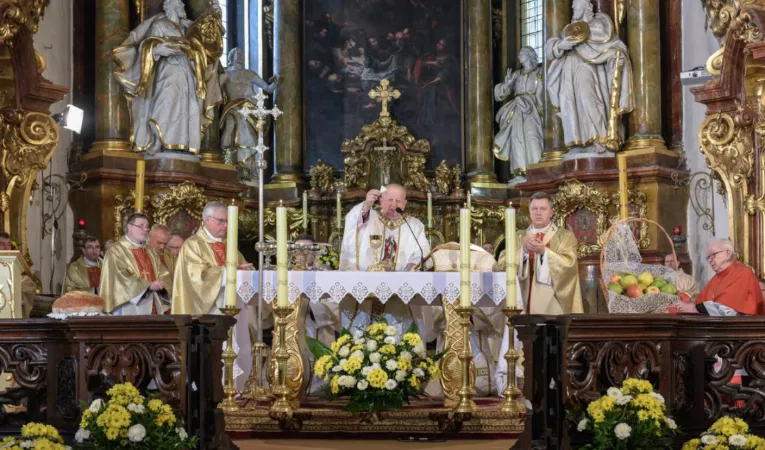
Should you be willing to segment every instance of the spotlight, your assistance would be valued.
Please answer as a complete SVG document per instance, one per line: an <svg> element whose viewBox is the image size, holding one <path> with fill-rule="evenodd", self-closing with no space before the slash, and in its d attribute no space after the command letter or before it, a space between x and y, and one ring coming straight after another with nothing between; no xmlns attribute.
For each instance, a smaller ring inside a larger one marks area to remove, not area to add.
<svg viewBox="0 0 765 450"><path fill-rule="evenodd" d="M55 114L52 116L56 123L74 132L79 134L81 130L84 114L83 110L69 103L63 112Z"/></svg>

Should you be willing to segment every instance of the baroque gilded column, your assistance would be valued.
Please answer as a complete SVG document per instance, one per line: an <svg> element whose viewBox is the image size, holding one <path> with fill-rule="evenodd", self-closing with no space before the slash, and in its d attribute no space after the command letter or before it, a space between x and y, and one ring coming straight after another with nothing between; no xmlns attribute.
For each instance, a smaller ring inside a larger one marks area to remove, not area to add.
<svg viewBox="0 0 765 450"><path fill-rule="evenodd" d="M494 126L493 117L493 97L492 93L493 83L491 65L492 67L491 0L472 0L466 3L467 23L467 84L467 106L465 113L467 130L466 169L469 182L496 182L496 176L494 172L494 157L492 151Z"/></svg>
<svg viewBox="0 0 765 450"><path fill-rule="evenodd" d="M274 96L274 101L284 114L274 123L275 133L275 172L273 183L296 183L300 181L303 169L303 117L302 68L302 0L276 0L274 14L274 73L279 75L282 81Z"/></svg>
<svg viewBox="0 0 765 450"><path fill-rule="evenodd" d="M567 151L565 144L563 132L562 123L550 101L547 89L547 69L550 65L546 58L544 63L545 89L544 93L545 99L545 105L543 125L544 147L544 151L542 157L542 161L559 161ZM572 14L572 0L545 0L545 38L548 39L551 37L558 36L563 29L570 21Z"/></svg>
<svg viewBox="0 0 765 450"><path fill-rule="evenodd" d="M631 59L633 74L634 109L629 115L628 139L624 150L652 149L657 150L666 150L662 133L661 40L660 17L660 0L629 0L626 17L627 44Z"/></svg>
<svg viewBox="0 0 765 450"><path fill-rule="evenodd" d="M117 47L127 38L129 31L129 0L100 0L96 3L95 24L95 118L95 139L92 145L92 150L112 150L123 151L130 150L130 120L123 92L113 75L114 65L111 54L112 50Z"/></svg>

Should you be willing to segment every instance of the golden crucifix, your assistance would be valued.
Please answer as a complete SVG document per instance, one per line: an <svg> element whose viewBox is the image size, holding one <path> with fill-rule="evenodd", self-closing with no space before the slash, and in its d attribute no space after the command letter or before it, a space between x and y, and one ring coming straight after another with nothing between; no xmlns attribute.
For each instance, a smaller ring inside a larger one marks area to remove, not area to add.
<svg viewBox="0 0 765 450"><path fill-rule="evenodd" d="M383 136L382 141L382 146L378 146L373 148L376 152L379 152L378 157L380 162L380 166L383 172L383 185L386 185L390 183L390 173L393 161L393 153L398 147L388 145L387 138Z"/></svg>
<svg viewBox="0 0 765 450"><path fill-rule="evenodd" d="M378 103L382 103L382 110L380 116L382 118L390 117L390 113L388 111L388 103L391 101L399 98L402 93L394 88L390 88L390 84L387 79L383 79L380 83L380 85L369 92L369 97L377 101Z"/></svg>

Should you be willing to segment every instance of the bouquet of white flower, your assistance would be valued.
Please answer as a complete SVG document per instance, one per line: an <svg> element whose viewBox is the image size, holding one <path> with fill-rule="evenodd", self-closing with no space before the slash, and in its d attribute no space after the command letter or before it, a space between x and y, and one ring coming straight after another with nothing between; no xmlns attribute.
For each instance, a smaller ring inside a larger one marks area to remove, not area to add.
<svg viewBox="0 0 765 450"><path fill-rule="evenodd" d="M426 384L439 376L438 360L441 356L427 357L425 346L420 337L414 324L402 337L398 337L398 329L382 321L371 325L365 331L356 330L351 334L348 330L344 330L339 338L329 347L312 338L308 338L308 345L316 360L314 367L315 374L329 383L329 390L328 394L329 398L350 397L345 409L352 412L365 411L373 412L400 408L411 399L422 395Z"/></svg>

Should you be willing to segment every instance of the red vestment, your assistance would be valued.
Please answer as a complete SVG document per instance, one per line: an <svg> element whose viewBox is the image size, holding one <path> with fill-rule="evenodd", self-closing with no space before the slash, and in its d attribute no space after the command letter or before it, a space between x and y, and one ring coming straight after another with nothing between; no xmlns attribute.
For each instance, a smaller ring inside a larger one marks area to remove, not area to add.
<svg viewBox="0 0 765 450"><path fill-rule="evenodd" d="M749 315L765 315L765 305L758 281L753 271L745 265L737 261L729 267L715 275L703 289L696 299L696 304L700 304L706 301L713 301L724 305L733 309L739 313Z"/></svg>

